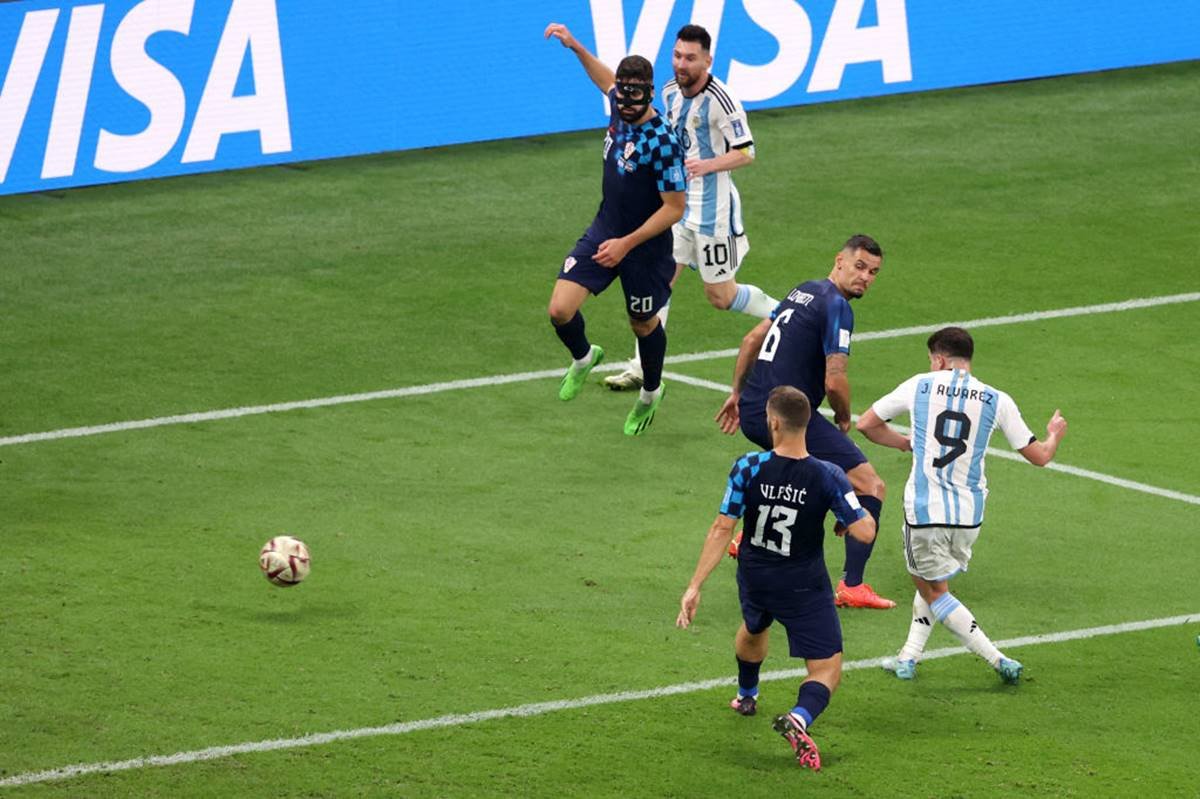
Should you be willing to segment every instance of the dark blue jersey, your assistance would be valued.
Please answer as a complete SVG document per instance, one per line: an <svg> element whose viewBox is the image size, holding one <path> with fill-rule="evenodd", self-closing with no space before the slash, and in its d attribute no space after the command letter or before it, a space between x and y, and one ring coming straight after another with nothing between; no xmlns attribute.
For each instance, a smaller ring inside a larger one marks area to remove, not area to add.
<svg viewBox="0 0 1200 799"><path fill-rule="evenodd" d="M770 451L746 454L737 460L731 471L720 513L735 518L744 517L744 532L738 558L739 570L758 571L764 569L786 572L788 584L797 589L829 589L829 579L823 556L824 518L830 510L842 524L848 526L865 515L844 472L832 464L813 457L794 459Z"/></svg>
<svg viewBox="0 0 1200 799"><path fill-rule="evenodd" d="M632 125L622 120L617 109L615 88L608 93L612 111L604 145L604 171L601 204L592 227L608 237L625 236L637 229L662 206L661 192L686 192L687 186L683 163L683 152L673 131L660 114L639 125ZM672 235L669 229L635 248L631 254L650 256L672 256Z"/></svg>
<svg viewBox="0 0 1200 799"><path fill-rule="evenodd" d="M825 395L826 356L836 353L849 354L854 321L849 303L833 283L827 279L805 282L795 287L771 314L773 323L765 339L740 398L742 413L764 413L768 393L776 386L789 384L805 392L815 414Z"/></svg>

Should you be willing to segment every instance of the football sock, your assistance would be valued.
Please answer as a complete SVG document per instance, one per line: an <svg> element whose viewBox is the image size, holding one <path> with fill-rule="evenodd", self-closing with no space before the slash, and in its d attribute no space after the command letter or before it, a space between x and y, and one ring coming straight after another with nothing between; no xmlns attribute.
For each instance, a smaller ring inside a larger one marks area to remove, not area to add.
<svg viewBox="0 0 1200 799"><path fill-rule="evenodd" d="M635 336L635 346L632 358L629 363L630 370L640 374L642 370L641 364L641 360L638 343ZM670 307L669 303L660 308L657 315L665 331Z"/></svg>
<svg viewBox="0 0 1200 799"><path fill-rule="evenodd" d="M843 580L847 587L853 587L863 583L865 567L873 550L874 543L866 544L859 542L848 533L844 536L846 553L844 567ZM874 518L878 535L880 518L882 509L882 501L875 496L858 494L857 498L864 509Z"/></svg>
<svg viewBox="0 0 1200 799"><path fill-rule="evenodd" d="M902 660L919 660L930 636L934 619L932 609L921 596L919 592L914 593L912 619L907 639L897 657Z"/></svg>
<svg viewBox="0 0 1200 799"><path fill-rule="evenodd" d="M738 666L738 695L757 697L761 662L755 662L745 661L740 658L736 658Z"/></svg>
<svg viewBox="0 0 1200 799"><path fill-rule="evenodd" d="M978 626L970 610L948 591L929 605L936 619L952 631L968 649L981 657L995 668L1002 656L1000 652Z"/></svg>
<svg viewBox="0 0 1200 799"><path fill-rule="evenodd" d="M654 393L660 386L667 344L667 339L663 326L660 322L655 327L653 331L647 335L638 337L638 346L642 357L643 379L643 391Z"/></svg>
<svg viewBox="0 0 1200 799"><path fill-rule="evenodd" d="M830 701L831 691L823 684L814 680L809 680L802 683L799 690L796 705L791 712L803 720L807 729L826 707Z"/></svg>
<svg viewBox="0 0 1200 799"><path fill-rule="evenodd" d="M760 318L767 318L779 303L756 286L749 284L739 284L735 297L728 310L740 312Z"/></svg>
<svg viewBox="0 0 1200 799"><path fill-rule="evenodd" d="M561 325L554 325L556 334L568 349L576 362L583 360L585 366L590 356L590 344L586 336L584 318L578 310L572 319Z"/></svg>

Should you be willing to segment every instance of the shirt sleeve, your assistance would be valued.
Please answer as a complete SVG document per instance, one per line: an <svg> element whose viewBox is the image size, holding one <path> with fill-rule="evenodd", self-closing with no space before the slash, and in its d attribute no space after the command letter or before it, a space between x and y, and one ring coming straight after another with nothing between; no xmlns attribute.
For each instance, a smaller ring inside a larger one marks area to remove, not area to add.
<svg viewBox="0 0 1200 799"><path fill-rule="evenodd" d="M650 140L650 155L657 186L659 192L683 192L687 190L686 179L683 166L683 152L674 133L664 124L658 129Z"/></svg>
<svg viewBox="0 0 1200 799"><path fill-rule="evenodd" d="M849 355L851 338L854 322L853 313L847 301L839 295L827 305L822 336L824 352L826 356L838 353Z"/></svg>
<svg viewBox="0 0 1200 799"><path fill-rule="evenodd" d="M716 104L717 110L717 126L722 136L727 142L730 149L753 147L753 138L746 113L740 103L722 90Z"/></svg>
<svg viewBox="0 0 1200 799"><path fill-rule="evenodd" d="M1003 432L1010 446L1015 450L1020 450L1037 440L1035 436L1024 421L1014 401L1005 392L997 392L997 404L996 419L997 425Z"/></svg>
<svg viewBox="0 0 1200 799"><path fill-rule="evenodd" d="M728 477L726 490L718 513L737 519L742 517L744 513L744 495L747 477L747 471L744 467L744 457L735 463Z"/></svg>
<svg viewBox="0 0 1200 799"><path fill-rule="evenodd" d="M838 522L847 527L868 514L862 507L848 479L843 471L835 465L829 464L827 468L827 486L830 492L830 508Z"/></svg>
<svg viewBox="0 0 1200 799"><path fill-rule="evenodd" d="M920 377L919 375L908 379L892 391L875 402L871 407L878 416L885 421L889 421L905 413L911 413L914 404L916 387Z"/></svg>

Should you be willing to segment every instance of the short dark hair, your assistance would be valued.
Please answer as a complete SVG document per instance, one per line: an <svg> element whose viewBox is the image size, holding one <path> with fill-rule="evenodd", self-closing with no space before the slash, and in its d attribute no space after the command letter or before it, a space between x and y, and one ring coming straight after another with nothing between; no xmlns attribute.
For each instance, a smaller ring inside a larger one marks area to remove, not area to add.
<svg viewBox="0 0 1200 799"><path fill-rule="evenodd" d="M931 354L936 354L951 358L961 358L967 360L971 360L973 356L974 345L973 340L968 331L961 327L949 326L941 329L932 334L927 341L927 346Z"/></svg>
<svg viewBox="0 0 1200 799"><path fill-rule="evenodd" d="M859 249L863 249L870 254L882 258L883 254L882 249L876 240L869 236L864 234L855 234L847 240L842 249L845 251L852 253Z"/></svg>
<svg viewBox="0 0 1200 799"><path fill-rule="evenodd" d="M794 386L784 385L778 385L769 392L767 403L767 410L777 416L781 421L784 427L791 431L800 431L807 427L811 414L811 405L805 393Z"/></svg>
<svg viewBox="0 0 1200 799"><path fill-rule="evenodd" d="M687 24L680 28L676 36L676 40L699 43L703 51L708 52L711 48L711 37L708 31L704 27L694 24Z"/></svg>
<svg viewBox="0 0 1200 799"><path fill-rule="evenodd" d="M628 55L619 62L615 74L617 80L627 80L640 81L653 84L653 68L651 63L644 57L637 55Z"/></svg>

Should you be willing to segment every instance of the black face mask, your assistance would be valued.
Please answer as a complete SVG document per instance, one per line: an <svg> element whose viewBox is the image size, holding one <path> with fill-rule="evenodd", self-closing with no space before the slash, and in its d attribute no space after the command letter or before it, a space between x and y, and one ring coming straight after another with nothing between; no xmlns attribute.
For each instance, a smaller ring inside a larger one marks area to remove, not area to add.
<svg viewBox="0 0 1200 799"><path fill-rule="evenodd" d="M616 86L618 92L616 101L619 108L623 111L627 110L633 112L631 118L635 119L641 116L650 105L653 99L653 85L648 83L617 81ZM623 118L631 115L622 113Z"/></svg>

